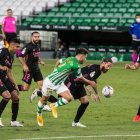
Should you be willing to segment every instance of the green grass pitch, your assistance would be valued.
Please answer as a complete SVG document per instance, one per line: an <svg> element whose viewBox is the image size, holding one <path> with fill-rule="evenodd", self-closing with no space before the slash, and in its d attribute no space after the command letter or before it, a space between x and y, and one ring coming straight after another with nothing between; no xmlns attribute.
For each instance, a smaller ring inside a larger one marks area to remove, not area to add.
<svg viewBox="0 0 140 140"><path fill-rule="evenodd" d="M84 115L81 120L81 124L82 123L88 126L87 128L80 128L72 127L71 124L75 115L77 108L79 105L79 101L73 101L69 104L65 106L58 108L58 118L54 119L51 114L52 113L47 112L43 112L44 124L43 128L38 126L36 120L36 108L39 97L32 103L29 102L29 98L33 89L37 87L36 83L33 82L29 91L20 94L20 106L18 120L24 123L24 128L11 128L9 124L10 124L11 114L11 103L10 101L2 116L2 119L5 126L2 128L0 128L0 140L17 139L30 139L32 140L39 139L43 140L48 139L64 139L68 140L72 139L79 140L86 140L84 139L91 140L140 140L140 122L137 123L133 123L132 120L137 111L140 100L140 70L133 71L125 70L124 67L124 63L118 63L113 65L112 69L106 74L102 74L98 80L98 86L99 92L101 99L101 103L96 103L90 100L90 104ZM18 84L22 84L21 77L22 79L22 68L17 59L13 67L13 71ZM56 60L46 60L46 66L40 66L44 77L52 71ZM114 89L114 95L110 98L106 98L102 95L101 90L106 85L111 85ZM99 61L89 61L86 63L99 63Z"/></svg>

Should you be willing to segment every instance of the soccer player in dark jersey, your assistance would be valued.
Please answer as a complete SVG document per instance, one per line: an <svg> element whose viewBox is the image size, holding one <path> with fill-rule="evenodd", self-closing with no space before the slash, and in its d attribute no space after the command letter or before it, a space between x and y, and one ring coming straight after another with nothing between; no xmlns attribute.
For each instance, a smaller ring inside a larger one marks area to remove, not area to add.
<svg viewBox="0 0 140 140"><path fill-rule="evenodd" d="M9 44L9 46L8 48L4 48L0 49L0 94L2 97L3 98L0 103L0 127L4 126L3 125L1 118L3 112L6 106L10 99L12 100L12 111L11 126L23 127L21 126L24 126L17 121L16 121L18 113L19 108L19 104L18 89L17 85L12 72L13 57L15 56L13 56L17 51L17 50L20 46L20 41L16 39L12 39Z"/></svg>
<svg viewBox="0 0 140 140"><path fill-rule="evenodd" d="M40 40L40 36L39 32L33 32L31 36L32 36L31 42L26 45L23 47L19 56L19 59L23 67L23 76L22 81L23 79L24 83L23 85L18 85L19 91L28 91L30 87L32 80L33 78L36 83L37 81L37 83L39 87L39 89L36 89L32 92L35 94L37 93L39 97L41 93L40 89L42 88L43 82L43 77L38 64L39 62L42 66L43 65L45 64L43 60L40 59L40 42L39 44ZM51 96L49 100L49 101L53 101L53 96ZM48 111L50 111L50 108L48 106L44 106L47 107Z"/></svg>
<svg viewBox="0 0 140 140"><path fill-rule="evenodd" d="M135 70L139 68L140 66L140 49L139 51L137 59L137 62L135 64L129 65L131 64L126 64L125 67L125 69ZM138 110L138 111L134 118L133 117L133 122L138 122L140 119L140 104Z"/></svg>
<svg viewBox="0 0 140 140"><path fill-rule="evenodd" d="M79 79L75 77L74 73L71 74L64 83L69 89L74 99L77 100L77 98L80 102L81 103L79 107L78 108L77 113L75 117L73 123L72 121L72 126L82 127L86 127L86 125L84 125L79 122L81 118L89 104L89 101L86 92L86 90L87 88L87 90L91 96L91 98L95 101L100 101L100 98L98 94L97 85L97 80L101 73L105 73L111 68L112 64L112 60L110 59L104 58L100 65L97 64L89 65L86 66L81 69L82 74L85 78L94 82L96 82L96 86L93 88L94 90L94 92L93 91L90 85L86 85L83 82L79 81ZM83 87L86 86L86 89ZM95 92L95 95L94 93Z"/></svg>

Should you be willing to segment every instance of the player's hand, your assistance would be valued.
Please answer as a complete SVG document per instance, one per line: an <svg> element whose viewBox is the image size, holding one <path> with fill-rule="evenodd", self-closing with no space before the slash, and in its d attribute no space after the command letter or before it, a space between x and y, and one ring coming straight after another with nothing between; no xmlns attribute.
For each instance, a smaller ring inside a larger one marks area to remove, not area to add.
<svg viewBox="0 0 140 140"><path fill-rule="evenodd" d="M100 97L97 95L91 94L91 97L93 101L97 102L101 102Z"/></svg>
<svg viewBox="0 0 140 140"><path fill-rule="evenodd" d="M2 34L2 38L5 39L6 39L6 38L5 34Z"/></svg>
<svg viewBox="0 0 140 140"><path fill-rule="evenodd" d="M23 69L26 73L27 71L28 73L29 69L27 65L23 65Z"/></svg>
<svg viewBox="0 0 140 140"><path fill-rule="evenodd" d="M45 64L46 63L42 60L40 60L40 64L44 66Z"/></svg>
<svg viewBox="0 0 140 140"><path fill-rule="evenodd" d="M132 39L137 39L137 36L133 34L132 37Z"/></svg>
<svg viewBox="0 0 140 140"><path fill-rule="evenodd" d="M6 66L0 66L0 70L1 69L5 71L8 71L10 69Z"/></svg>
<svg viewBox="0 0 140 140"><path fill-rule="evenodd" d="M130 65L129 64L125 64L125 69L130 69Z"/></svg>

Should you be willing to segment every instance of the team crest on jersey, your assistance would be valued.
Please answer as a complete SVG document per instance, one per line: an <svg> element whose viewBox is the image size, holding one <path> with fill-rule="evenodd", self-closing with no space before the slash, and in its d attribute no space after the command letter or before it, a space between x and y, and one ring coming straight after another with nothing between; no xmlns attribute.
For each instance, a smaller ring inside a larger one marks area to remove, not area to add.
<svg viewBox="0 0 140 140"><path fill-rule="evenodd" d="M26 48L24 48L21 53L22 54L24 54L26 50Z"/></svg>
<svg viewBox="0 0 140 140"><path fill-rule="evenodd" d="M92 78L95 74L95 71L94 71L90 73L90 77Z"/></svg>
<svg viewBox="0 0 140 140"><path fill-rule="evenodd" d="M81 73L81 69L78 69L77 73L80 74Z"/></svg>

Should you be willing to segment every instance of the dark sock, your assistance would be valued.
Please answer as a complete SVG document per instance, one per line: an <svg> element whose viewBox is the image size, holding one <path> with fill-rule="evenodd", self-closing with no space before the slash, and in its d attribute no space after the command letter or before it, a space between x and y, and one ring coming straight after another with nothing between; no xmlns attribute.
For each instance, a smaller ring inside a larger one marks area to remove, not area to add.
<svg viewBox="0 0 140 140"><path fill-rule="evenodd" d="M24 91L23 86L22 85L18 85L19 92L20 91Z"/></svg>
<svg viewBox="0 0 140 140"><path fill-rule="evenodd" d="M19 107L19 103L13 103L12 101L12 117L11 121L16 121L18 113Z"/></svg>
<svg viewBox="0 0 140 140"><path fill-rule="evenodd" d="M140 115L140 105L137 113L137 115Z"/></svg>
<svg viewBox="0 0 140 140"><path fill-rule="evenodd" d="M51 95L50 96L48 100L49 102L54 103L58 101L58 99Z"/></svg>
<svg viewBox="0 0 140 140"><path fill-rule="evenodd" d="M8 102L9 101L7 101L3 99L2 99L0 103L0 118L2 114Z"/></svg>
<svg viewBox="0 0 140 140"><path fill-rule="evenodd" d="M84 113L86 109L89 104L90 103L84 103L86 104L81 104L78 109L77 112L77 113L74 120L75 123L79 122L80 119Z"/></svg>
<svg viewBox="0 0 140 140"><path fill-rule="evenodd" d="M42 93L40 89L38 92L37 90L37 95L40 97L42 97Z"/></svg>

